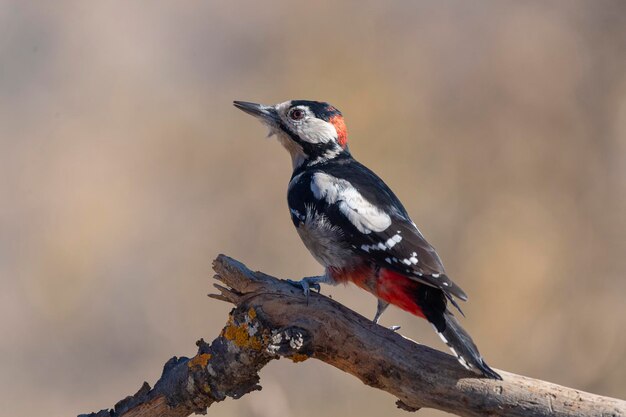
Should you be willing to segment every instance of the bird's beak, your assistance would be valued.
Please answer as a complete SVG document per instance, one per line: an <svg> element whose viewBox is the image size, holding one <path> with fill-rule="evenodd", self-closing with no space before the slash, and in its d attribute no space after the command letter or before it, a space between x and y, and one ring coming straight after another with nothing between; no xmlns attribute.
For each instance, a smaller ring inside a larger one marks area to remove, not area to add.
<svg viewBox="0 0 626 417"><path fill-rule="evenodd" d="M267 124L272 125L276 125L278 122L278 115L274 107L260 104L242 101L234 101L233 105L239 109L259 119Z"/></svg>

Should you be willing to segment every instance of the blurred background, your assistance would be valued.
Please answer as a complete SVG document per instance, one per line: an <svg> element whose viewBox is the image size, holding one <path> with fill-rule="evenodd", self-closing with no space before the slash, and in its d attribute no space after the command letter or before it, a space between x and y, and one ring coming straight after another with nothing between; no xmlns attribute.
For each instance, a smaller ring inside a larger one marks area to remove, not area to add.
<svg viewBox="0 0 626 417"><path fill-rule="evenodd" d="M290 222L285 195L291 169L289 157L255 120L232 107L232 99L273 103L293 98L326 100L344 111L353 154L390 183L428 239L438 248L450 274L470 295L464 322L491 366L604 395L626 397L626 1L502 1L190 2L26 2L0 0L0 409L2 416L69 416L105 408L138 389L144 379L154 384L165 361L174 355L193 356L197 338L213 339L225 324L230 305L206 298L212 283L211 260L222 252L266 273L295 279L322 271L302 245ZM262 391L214 405L209 415L258 417L339 415L404 416L390 395L366 387L348 375L312 359L297 365L282 359L262 370ZM428 324L393 308L382 318L383 325L401 325L403 334L422 343L445 350ZM326 288L322 291L370 318L375 312L376 300L354 287ZM441 412L422 410L420 416L442 416Z"/></svg>

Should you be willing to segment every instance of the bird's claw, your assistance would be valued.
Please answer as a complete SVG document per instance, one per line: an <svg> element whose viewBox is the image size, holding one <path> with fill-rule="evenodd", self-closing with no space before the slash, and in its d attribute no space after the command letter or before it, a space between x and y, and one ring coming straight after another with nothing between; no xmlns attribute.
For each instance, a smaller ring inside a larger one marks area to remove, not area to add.
<svg viewBox="0 0 626 417"><path fill-rule="evenodd" d="M308 284L310 288L314 290L319 294L321 291L321 287L319 283L315 282Z"/></svg>
<svg viewBox="0 0 626 417"><path fill-rule="evenodd" d="M317 291L317 293L320 293L321 289L320 285L314 277L312 278L307 277L297 281L289 279L285 280L290 284L302 289L306 299L308 305L309 300L310 290L312 289Z"/></svg>
<svg viewBox="0 0 626 417"><path fill-rule="evenodd" d="M380 318L383 313L387 308L389 306L389 302L386 301L382 299L378 299L377 311L373 319L374 323L378 324ZM396 325L391 326L387 328L395 332L400 329L400 326Z"/></svg>

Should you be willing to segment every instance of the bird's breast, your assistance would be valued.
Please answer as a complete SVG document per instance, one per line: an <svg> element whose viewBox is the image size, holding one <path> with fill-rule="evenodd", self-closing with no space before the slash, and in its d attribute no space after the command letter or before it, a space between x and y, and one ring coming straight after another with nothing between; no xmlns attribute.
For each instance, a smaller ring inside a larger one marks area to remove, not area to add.
<svg viewBox="0 0 626 417"><path fill-rule="evenodd" d="M297 230L300 237L307 248L315 258L319 262L325 267L343 268L351 265L354 261L354 255L348 244L345 241L341 228L332 224L324 214L308 208L305 213L292 213L292 216L298 216Z"/></svg>

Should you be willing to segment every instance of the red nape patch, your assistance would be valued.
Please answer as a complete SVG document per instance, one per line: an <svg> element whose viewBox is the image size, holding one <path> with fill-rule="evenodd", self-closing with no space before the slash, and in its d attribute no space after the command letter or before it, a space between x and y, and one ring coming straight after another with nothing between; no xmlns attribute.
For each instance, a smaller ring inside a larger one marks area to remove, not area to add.
<svg viewBox="0 0 626 417"><path fill-rule="evenodd" d="M344 121L343 117L340 115L335 115L329 119L329 122L334 125L337 132L338 138L338 142L342 148L345 148L347 144L347 128Z"/></svg>
<svg viewBox="0 0 626 417"><path fill-rule="evenodd" d="M421 284L396 272L382 268L379 273L376 283L376 295L380 298L402 309L420 317L425 318L422 310L416 302L417 290Z"/></svg>

